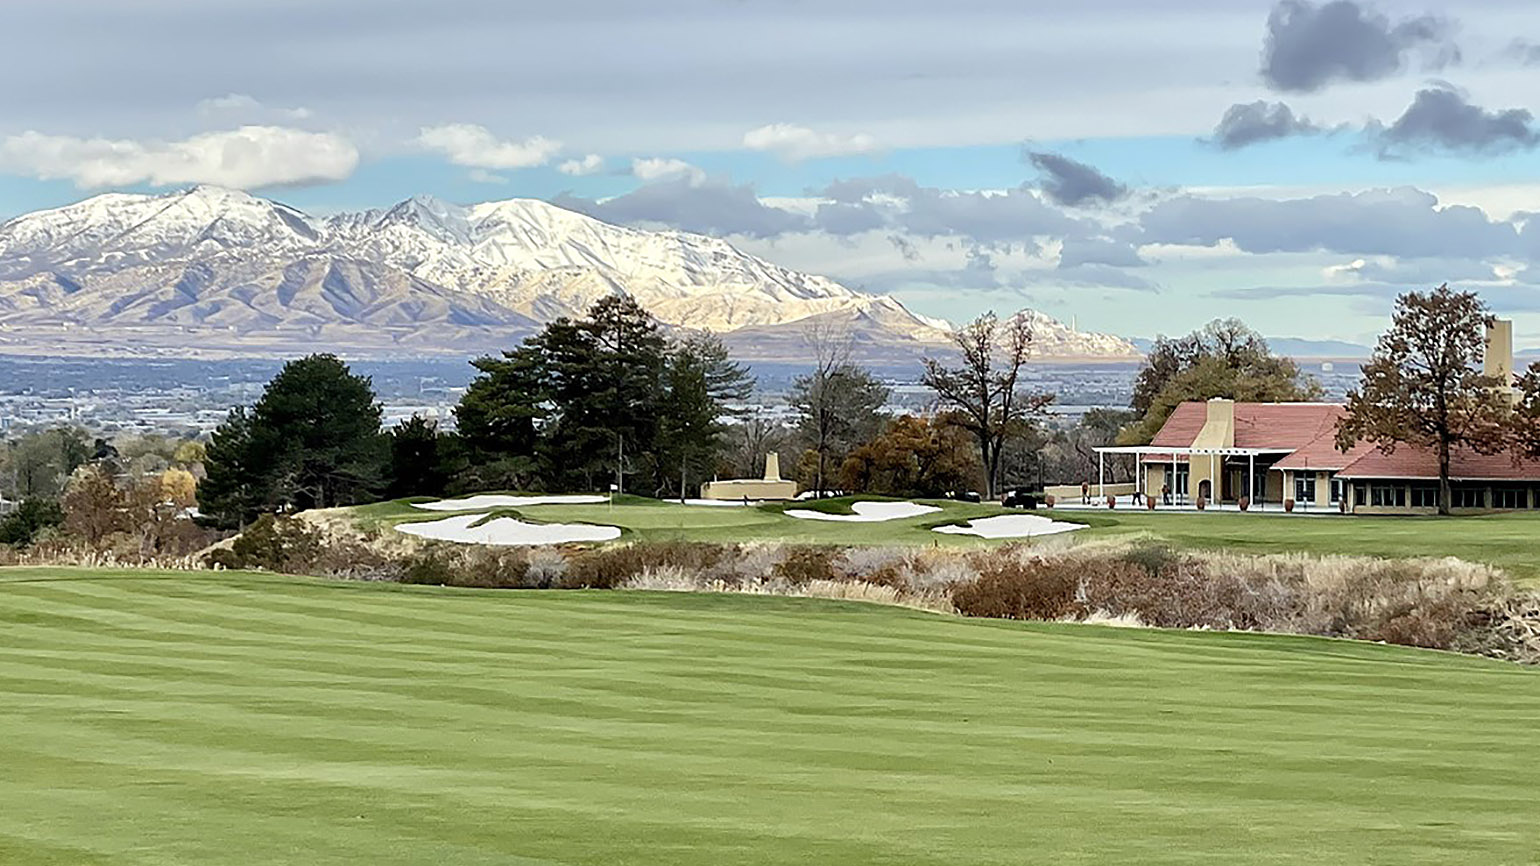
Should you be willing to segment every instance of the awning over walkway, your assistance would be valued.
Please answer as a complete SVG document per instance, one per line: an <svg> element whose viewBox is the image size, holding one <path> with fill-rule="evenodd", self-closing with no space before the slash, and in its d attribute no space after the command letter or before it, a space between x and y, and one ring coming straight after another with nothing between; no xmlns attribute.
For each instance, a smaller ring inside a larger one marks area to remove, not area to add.
<svg viewBox="0 0 1540 866"><path fill-rule="evenodd" d="M1257 457L1292 454L1296 449L1290 448L1190 447L1145 445L1141 446L1104 446L1092 448L1098 455L1098 498L1105 494L1105 456L1109 454L1161 455L1161 463L1169 462L1175 467L1179 457L1195 457L1208 457L1211 462L1217 457L1248 457L1247 491L1255 491L1255 463ZM1143 473L1136 472L1136 485L1140 495L1147 494L1143 489Z"/></svg>

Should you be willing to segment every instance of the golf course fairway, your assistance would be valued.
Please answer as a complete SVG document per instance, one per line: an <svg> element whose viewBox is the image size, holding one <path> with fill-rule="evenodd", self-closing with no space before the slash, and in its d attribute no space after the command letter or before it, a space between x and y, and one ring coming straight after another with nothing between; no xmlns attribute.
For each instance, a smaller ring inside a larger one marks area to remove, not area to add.
<svg viewBox="0 0 1540 866"><path fill-rule="evenodd" d="M1540 672L1509 664L1447 654L1320 639L972 620L871 605L765 597L620 592L486 591L322 581L261 575L0 569L0 864L595 864L1484 864L1540 864Z"/></svg>

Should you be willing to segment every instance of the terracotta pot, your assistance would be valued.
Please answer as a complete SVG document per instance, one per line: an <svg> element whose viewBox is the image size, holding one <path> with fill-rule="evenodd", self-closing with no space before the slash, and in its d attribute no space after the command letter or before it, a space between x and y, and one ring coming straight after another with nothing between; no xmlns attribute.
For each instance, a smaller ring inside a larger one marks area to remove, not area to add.
<svg viewBox="0 0 1540 866"><path fill-rule="evenodd" d="M1284 508L1286 512L1292 512L1295 508L1296 502L1292 499L1286 499L1284 502Z"/></svg>
<svg viewBox="0 0 1540 866"><path fill-rule="evenodd" d="M1206 509L1207 502L1206 498L1200 496L1195 499L1196 508L1201 511Z"/></svg>
<svg viewBox="0 0 1540 866"><path fill-rule="evenodd" d="M1054 507L1056 503L1056 497L1053 495L1045 495L1044 500L1045 506L1050 509Z"/></svg>
<svg viewBox="0 0 1540 866"><path fill-rule="evenodd" d="M1113 495L1108 495L1106 498L1106 503L1109 510L1114 509L1116 504L1116 497Z"/></svg>
<svg viewBox="0 0 1540 866"><path fill-rule="evenodd" d="M1242 496L1238 501L1239 509L1244 512L1249 510L1249 506L1251 502L1250 498L1246 496Z"/></svg>
<svg viewBox="0 0 1540 866"><path fill-rule="evenodd" d="M1156 507L1156 502L1154 498L1149 496L1145 497L1145 502L1147 509L1153 511Z"/></svg>

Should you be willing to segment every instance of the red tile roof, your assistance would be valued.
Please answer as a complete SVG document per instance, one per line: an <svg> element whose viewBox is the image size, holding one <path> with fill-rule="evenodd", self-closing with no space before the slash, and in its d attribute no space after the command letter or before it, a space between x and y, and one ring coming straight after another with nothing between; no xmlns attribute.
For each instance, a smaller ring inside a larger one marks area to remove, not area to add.
<svg viewBox="0 0 1540 866"><path fill-rule="evenodd" d="M1314 403L1240 403L1235 403L1235 448L1294 449L1292 453L1272 466L1276 469L1337 471L1340 477L1370 479L1386 478L1437 479L1437 458L1432 450L1402 445L1387 456L1372 443L1362 442L1346 453L1338 451L1335 444L1335 424L1345 411L1343 405ZM1482 455L1466 449L1457 449L1451 456L1451 477L1457 480L1507 480L1540 481L1540 460L1514 461L1508 454ZM1187 402L1177 406L1150 444L1176 448L1189 448L1207 421L1208 405L1203 402ZM1170 463L1172 455L1147 454L1142 457L1144 463ZM1186 454L1175 459L1186 463Z"/></svg>
<svg viewBox="0 0 1540 866"><path fill-rule="evenodd" d="M1374 449L1373 443L1361 442L1346 453L1338 450L1335 441L1335 429L1326 432L1275 464L1275 468L1282 470L1293 470L1310 469L1326 471L1342 469L1364 454Z"/></svg>
<svg viewBox="0 0 1540 866"><path fill-rule="evenodd" d="M1189 447L1206 422L1207 414L1206 404L1201 402L1184 402L1174 408L1164 425L1151 441L1150 445L1173 447Z"/></svg>
<svg viewBox="0 0 1540 866"><path fill-rule="evenodd" d="M1345 410L1341 405L1316 403L1251 403L1239 402L1235 404L1235 448L1300 448L1334 429L1335 422ZM1185 402L1175 408L1164 425L1150 443L1155 446L1190 447L1207 420L1208 404L1203 402Z"/></svg>
<svg viewBox="0 0 1540 866"><path fill-rule="evenodd" d="M1437 455L1432 449L1402 445L1387 455L1372 447L1366 449L1337 474L1342 478L1377 479L1384 478L1433 480L1438 478ZM1483 480L1540 481L1540 461L1532 460L1515 461L1509 454L1483 455L1464 448L1457 448L1452 451L1450 472L1452 480Z"/></svg>

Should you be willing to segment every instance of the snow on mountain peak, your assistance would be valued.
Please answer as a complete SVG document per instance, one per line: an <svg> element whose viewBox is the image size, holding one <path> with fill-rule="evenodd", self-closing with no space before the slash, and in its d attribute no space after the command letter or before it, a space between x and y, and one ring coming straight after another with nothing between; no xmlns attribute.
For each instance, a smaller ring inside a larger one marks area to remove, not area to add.
<svg viewBox="0 0 1540 866"><path fill-rule="evenodd" d="M66 286L78 320L92 320L91 285L140 293L170 279L172 300L146 306L145 316L186 315L188 303L216 318L228 317L231 303L256 310L241 321L281 322L294 313L270 310L252 288L273 281L280 305L298 303L284 286L322 277L325 304L342 305L345 317L389 308L391 321L405 326L414 315L491 323L501 314L511 323L579 314L602 296L629 293L666 324L722 332L789 325L828 315L875 323L896 339L936 345L951 327L944 321L915 314L890 297L860 293L820 276L790 270L741 251L722 239L675 231L650 231L615 225L540 200L517 198L465 206L418 195L385 209L313 218L288 206L232 189L198 186L159 195L107 193L65 207L25 215L0 225L0 323L8 319L7 309L37 312L56 302L54 284ZM1040 330L1059 353L1074 354L1079 337L1055 321L1056 329L1043 322ZM1128 354L1132 347L1116 338L1092 339L1093 354ZM308 327L324 321L328 311L310 306L301 317ZM101 300L112 316L120 315L123 300L115 295ZM6 302L13 291L26 292L25 301Z"/></svg>

